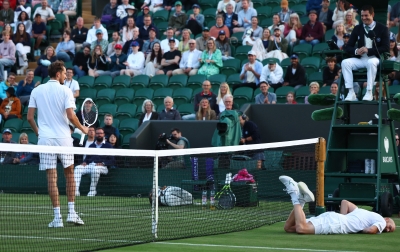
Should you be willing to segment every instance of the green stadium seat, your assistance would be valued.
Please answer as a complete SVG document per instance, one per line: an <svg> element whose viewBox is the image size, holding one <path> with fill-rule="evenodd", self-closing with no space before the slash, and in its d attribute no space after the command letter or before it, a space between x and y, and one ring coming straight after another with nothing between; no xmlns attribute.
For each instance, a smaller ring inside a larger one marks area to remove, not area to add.
<svg viewBox="0 0 400 252"><path fill-rule="evenodd" d="M196 95L197 94L202 92L204 90L202 88L198 88L194 90L193 91L191 101L192 104L194 102L194 98Z"/></svg>
<svg viewBox="0 0 400 252"><path fill-rule="evenodd" d="M214 20L211 20L207 22L207 27L211 27L215 26L216 22L215 18Z"/></svg>
<svg viewBox="0 0 400 252"><path fill-rule="evenodd" d="M196 74L197 75L190 76L187 82L186 87L188 87L194 90L200 87L202 87L202 83L207 79L206 75L202 75Z"/></svg>
<svg viewBox="0 0 400 252"><path fill-rule="evenodd" d="M322 57L323 52L328 50L330 49L327 43L321 43L314 45L314 46L312 50L312 56L315 57Z"/></svg>
<svg viewBox="0 0 400 252"><path fill-rule="evenodd" d="M239 59L241 61L248 59L248 53L251 49L252 51L252 46L244 45L245 46L241 45L243 46L239 46L236 48L235 59Z"/></svg>
<svg viewBox="0 0 400 252"><path fill-rule="evenodd" d="M391 85L393 86L389 86L389 92L388 92L391 98L392 97L396 94L399 93L400 93L400 85ZM363 95L365 95L366 89L365 87L363 90ZM374 90L373 88L372 90Z"/></svg>
<svg viewBox="0 0 400 252"><path fill-rule="evenodd" d="M157 26L158 23L167 22L168 22L169 15L169 11L163 9L154 13L152 19L154 24Z"/></svg>
<svg viewBox="0 0 400 252"><path fill-rule="evenodd" d="M129 118L120 122L119 128L119 132L123 135L127 135L133 133L137 130L139 122L139 120L135 118Z"/></svg>
<svg viewBox="0 0 400 252"><path fill-rule="evenodd" d="M114 117L112 126L116 128L119 128L120 121L119 119L115 119ZM100 125L99 123L99 127L103 127L105 126L103 118L102 117L100 121L99 119Z"/></svg>
<svg viewBox="0 0 400 252"><path fill-rule="evenodd" d="M312 82L318 82L321 88L323 84L323 73L321 72L314 72L310 74L309 73L308 80L308 84Z"/></svg>
<svg viewBox="0 0 400 252"><path fill-rule="evenodd" d="M218 74L214 75L211 75L208 79L213 87L218 87L219 89L220 84L224 82L226 82L226 80L227 76L223 74Z"/></svg>
<svg viewBox="0 0 400 252"><path fill-rule="evenodd" d="M166 75L156 75L152 77L148 86L148 87L153 89L154 90L165 87L168 85L168 81L169 77Z"/></svg>
<svg viewBox="0 0 400 252"><path fill-rule="evenodd" d="M124 75L119 75L121 76L116 76L113 80L111 87L116 90L118 90L122 88L126 88L130 86L130 80L131 80L130 76Z"/></svg>
<svg viewBox="0 0 400 252"><path fill-rule="evenodd" d="M326 31L324 36L325 40L326 41L331 40L333 35L334 35L335 30L334 29L330 29Z"/></svg>
<svg viewBox="0 0 400 252"><path fill-rule="evenodd" d="M33 132L33 130L30 125L28 121L27 120L23 120L23 122L20 131L21 129L21 132L29 133L27 132Z"/></svg>
<svg viewBox="0 0 400 252"><path fill-rule="evenodd" d="M235 32L237 33L233 33L231 36L232 39L232 37L237 39L237 43L234 39L234 41L231 40L231 44L235 47L242 45L242 40L244 32Z"/></svg>
<svg viewBox="0 0 400 252"><path fill-rule="evenodd" d="M48 37L61 36L64 29L65 17L65 15L63 14L55 14L55 19L51 20L50 19L47 23L47 26L50 26L50 33L48 36Z"/></svg>
<svg viewBox="0 0 400 252"><path fill-rule="evenodd" d="M129 135L124 135L123 140L121 146L122 149L130 149L130 138L132 134L127 134Z"/></svg>
<svg viewBox="0 0 400 252"><path fill-rule="evenodd" d="M183 88L179 88L175 90L174 91L172 97L173 97L175 106L178 106L185 103L190 103L193 92L194 91L190 88L185 87Z"/></svg>
<svg viewBox="0 0 400 252"><path fill-rule="evenodd" d="M186 86L187 80L188 80L188 76L184 74L180 74L182 75L174 75L170 77L167 87L173 89L177 89Z"/></svg>
<svg viewBox="0 0 400 252"><path fill-rule="evenodd" d="M272 19L270 18L265 18L267 19L262 19L264 20L260 21L259 26L262 27L268 27L272 25L273 23Z"/></svg>
<svg viewBox="0 0 400 252"><path fill-rule="evenodd" d="M134 90L131 88L123 88L118 90L117 90L114 101L114 103L118 105L119 106L126 103L131 103L134 97Z"/></svg>
<svg viewBox="0 0 400 252"><path fill-rule="evenodd" d="M28 110L29 109L28 106L25 106L22 111L22 120L27 120L27 116Z"/></svg>
<svg viewBox="0 0 400 252"><path fill-rule="evenodd" d="M88 88L93 88L94 83L95 79L94 77L90 76L83 76L78 79L78 82L80 86L81 91L83 90L81 89Z"/></svg>
<svg viewBox="0 0 400 252"><path fill-rule="evenodd" d="M162 105L158 106L157 106L156 110L159 114L163 109L164 111L165 107L163 103ZM176 108L176 106L173 107Z"/></svg>
<svg viewBox="0 0 400 252"><path fill-rule="evenodd" d="M116 113L115 118L120 120L121 121L128 118L134 118L135 115L137 111L137 106L136 104L126 103L125 104L119 105Z"/></svg>
<svg viewBox="0 0 400 252"><path fill-rule="evenodd" d="M299 61L300 61L304 58L312 56L311 55L312 49L312 45L308 44L299 44L293 47L293 53L296 53L299 57Z"/></svg>
<svg viewBox="0 0 400 252"><path fill-rule="evenodd" d="M168 22L161 22L157 24L158 32L159 30L159 35L162 34L167 30L168 26Z"/></svg>
<svg viewBox="0 0 400 252"><path fill-rule="evenodd" d="M228 77L226 81L227 82L229 86L233 86L233 85L242 83L242 80L240 78L240 73L234 73L236 74L228 75Z"/></svg>
<svg viewBox="0 0 400 252"><path fill-rule="evenodd" d="M290 9L294 12L298 14L300 16L306 15L307 13L306 9L306 5L304 4L296 4L298 5L291 6Z"/></svg>
<svg viewBox="0 0 400 252"><path fill-rule="evenodd" d="M204 15L205 10L210 8L215 8L217 6L218 2L215 0L199 0L198 2L201 8L202 9L204 10L203 13Z"/></svg>
<svg viewBox="0 0 400 252"><path fill-rule="evenodd" d="M154 90L149 88L143 88L136 91L135 94L134 98L133 103L137 105L137 107L142 107L144 100L148 99L152 100L154 92Z"/></svg>
<svg viewBox="0 0 400 252"><path fill-rule="evenodd" d="M279 13L281 10L282 9L280 5L272 7L271 14L274 15L275 13Z"/></svg>
<svg viewBox="0 0 400 252"><path fill-rule="evenodd" d="M205 23L209 23L207 22L211 21L215 20L216 16L217 9L216 9L214 5L214 8L209 8L204 10L202 14L203 14L205 19Z"/></svg>
<svg viewBox="0 0 400 252"><path fill-rule="evenodd" d="M260 22L269 18L272 16L272 7L274 6L262 6L262 7L255 9L257 10L257 14L259 21ZM268 5L273 2L271 1L269 1L268 4Z"/></svg>
<svg viewBox="0 0 400 252"><path fill-rule="evenodd" d="M8 128L9 129L13 132L20 132L23 124L23 120L18 118L13 118L5 121L3 128L4 129Z"/></svg>
<svg viewBox="0 0 400 252"><path fill-rule="evenodd" d="M195 113L193 104L187 103L183 104L182 104L178 107L178 111L179 111L181 116L192 114L194 114Z"/></svg>
<svg viewBox="0 0 400 252"><path fill-rule="evenodd" d="M236 73L239 73L240 69L240 65L241 61L238 59L231 59L223 61L223 66L220 71L221 74L226 74L224 75L229 76Z"/></svg>
<svg viewBox="0 0 400 252"><path fill-rule="evenodd" d="M38 141L38 136L33 132L29 132L27 133L28 137L29 143L34 144L36 145Z"/></svg>
<svg viewBox="0 0 400 252"><path fill-rule="evenodd" d="M331 93L330 88L330 86L324 86L326 87L321 87L319 93L320 94L330 94Z"/></svg>
<svg viewBox="0 0 400 252"><path fill-rule="evenodd" d="M234 96L234 103L236 103L240 108L243 104L251 102L253 97L253 89L249 87L242 87L235 89L233 96Z"/></svg>
<svg viewBox="0 0 400 252"><path fill-rule="evenodd" d="M286 103L286 96L288 92L293 92L295 91L293 87L289 86L283 86L275 90L275 93L277 97L277 103Z"/></svg>
<svg viewBox="0 0 400 252"><path fill-rule="evenodd" d="M268 59L264 59L262 62L263 66L267 65L269 60L274 59L277 64L281 65L281 63L279 59L277 58L266 58Z"/></svg>
<svg viewBox="0 0 400 252"><path fill-rule="evenodd" d="M271 10L273 7L280 6L280 0L267 0L269 1L265 1L264 5L271 7Z"/></svg>
<svg viewBox="0 0 400 252"><path fill-rule="evenodd" d="M164 103L164 99L167 95L168 96L172 97L173 91L173 89L169 88L161 88L156 90L155 89L154 94L152 100L155 105L159 106L159 105Z"/></svg>
<svg viewBox="0 0 400 252"><path fill-rule="evenodd" d="M302 59L300 64L304 67L307 74L310 74L314 72L318 72L320 67L320 58L318 57L307 57L303 59Z"/></svg>
<svg viewBox="0 0 400 252"><path fill-rule="evenodd" d="M47 83L50 79L50 77L47 77L43 79L42 83Z"/></svg>
<svg viewBox="0 0 400 252"><path fill-rule="evenodd" d="M115 96L116 92L114 89L109 88L105 88L98 91L95 102L98 107L100 107L105 104L113 103L114 101Z"/></svg>
<svg viewBox="0 0 400 252"><path fill-rule="evenodd" d="M291 61L290 58L286 58L282 60L280 66L281 64L281 66L284 71L285 72L288 67L289 66L291 65Z"/></svg>
<svg viewBox="0 0 400 252"><path fill-rule="evenodd" d="M90 98L94 101L96 99L97 95L97 90L93 88L88 88L90 89L86 89L80 90L80 94L78 98L75 100L81 104L83 103L83 102L86 98Z"/></svg>
<svg viewBox="0 0 400 252"><path fill-rule="evenodd" d="M305 97L309 95L310 93L309 88L308 86L305 86L298 88L295 93L296 95L296 102L299 103L305 103Z"/></svg>
<svg viewBox="0 0 400 252"><path fill-rule="evenodd" d="M104 104L98 108L98 113L99 117L104 117L106 113L107 114L110 114L114 116L115 116L117 109L117 105L115 104Z"/></svg>
<svg viewBox="0 0 400 252"><path fill-rule="evenodd" d="M137 75L132 78L130 83L130 87L134 89L135 91L142 88L147 88L150 81L150 77L146 75Z"/></svg>
<svg viewBox="0 0 400 252"><path fill-rule="evenodd" d="M99 91L100 90L106 88L111 88L112 84L113 81L111 76L107 75L103 75L105 76L100 76L96 78L94 83L93 87Z"/></svg>
<svg viewBox="0 0 400 252"><path fill-rule="evenodd" d="M34 76L33 83L37 84L35 83L40 82L42 85L42 77L40 76Z"/></svg>

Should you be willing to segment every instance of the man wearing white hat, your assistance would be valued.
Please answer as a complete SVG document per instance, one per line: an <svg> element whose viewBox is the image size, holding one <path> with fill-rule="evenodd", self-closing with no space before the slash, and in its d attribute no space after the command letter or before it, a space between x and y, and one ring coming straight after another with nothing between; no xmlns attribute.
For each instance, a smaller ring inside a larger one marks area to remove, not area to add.
<svg viewBox="0 0 400 252"><path fill-rule="evenodd" d="M240 79L241 79L243 83L241 84L237 84L233 86L233 90L234 90L239 87L250 87L254 89L256 89L259 84L260 80L260 76L262 72L263 67L262 63L256 60L256 55L255 51L252 50L248 52L248 63L244 64L241 71L240 75Z"/></svg>

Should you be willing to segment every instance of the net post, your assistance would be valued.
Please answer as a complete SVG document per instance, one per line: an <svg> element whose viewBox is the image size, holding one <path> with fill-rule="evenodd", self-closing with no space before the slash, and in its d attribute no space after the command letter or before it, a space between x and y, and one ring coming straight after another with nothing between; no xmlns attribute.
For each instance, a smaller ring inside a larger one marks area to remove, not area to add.
<svg viewBox="0 0 400 252"><path fill-rule="evenodd" d="M316 145L316 159L317 163L316 184L316 200L317 200L316 204L315 215L317 216L325 212L326 212L325 206L324 203L324 165L326 158L326 141L325 139L321 137Z"/></svg>
<svg viewBox="0 0 400 252"><path fill-rule="evenodd" d="M153 183L152 196L153 194L152 201L152 227L153 241L154 243L157 238L158 215L158 196L159 198L158 191L159 193L158 186L158 153L156 150L154 158L153 177Z"/></svg>

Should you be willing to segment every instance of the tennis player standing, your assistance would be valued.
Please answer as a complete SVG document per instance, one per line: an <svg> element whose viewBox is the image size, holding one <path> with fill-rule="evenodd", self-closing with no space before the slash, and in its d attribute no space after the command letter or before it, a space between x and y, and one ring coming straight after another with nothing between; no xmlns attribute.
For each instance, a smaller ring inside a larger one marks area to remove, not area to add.
<svg viewBox="0 0 400 252"><path fill-rule="evenodd" d="M63 85L66 78L66 69L62 61L56 61L49 66L49 72L50 80L45 84L39 86L32 91L29 104L27 119L33 130L39 138L38 145L55 146L73 147L69 125L69 121L87 135L88 129L80 124L74 112L75 106L74 98L71 91L67 87ZM68 215L67 222L79 225L83 225L84 223L75 211L74 203L75 199L74 160L73 154L60 154L40 153L40 170L46 170L47 175L48 189L54 210L54 220L49 223L49 227L63 227L63 222L60 210L59 193L57 183L57 156L61 161L64 168L64 174L66 178L66 188L68 203ZM34 117L37 108L38 127L36 124Z"/></svg>

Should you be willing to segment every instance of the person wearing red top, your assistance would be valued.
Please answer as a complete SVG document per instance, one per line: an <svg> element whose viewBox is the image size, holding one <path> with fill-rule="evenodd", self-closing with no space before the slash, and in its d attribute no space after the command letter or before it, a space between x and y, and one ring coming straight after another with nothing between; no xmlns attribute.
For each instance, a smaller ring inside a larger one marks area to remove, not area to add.
<svg viewBox="0 0 400 252"><path fill-rule="evenodd" d="M309 21L303 26L301 36L300 44L307 43L312 45L313 46L316 44L320 43L324 35L324 30L323 26L321 22L317 21L317 13L314 9L309 12Z"/></svg>
<svg viewBox="0 0 400 252"><path fill-rule="evenodd" d="M286 98L286 102L287 100L286 104L297 104L296 100L295 99L295 93L290 91L290 92L287 93Z"/></svg>

